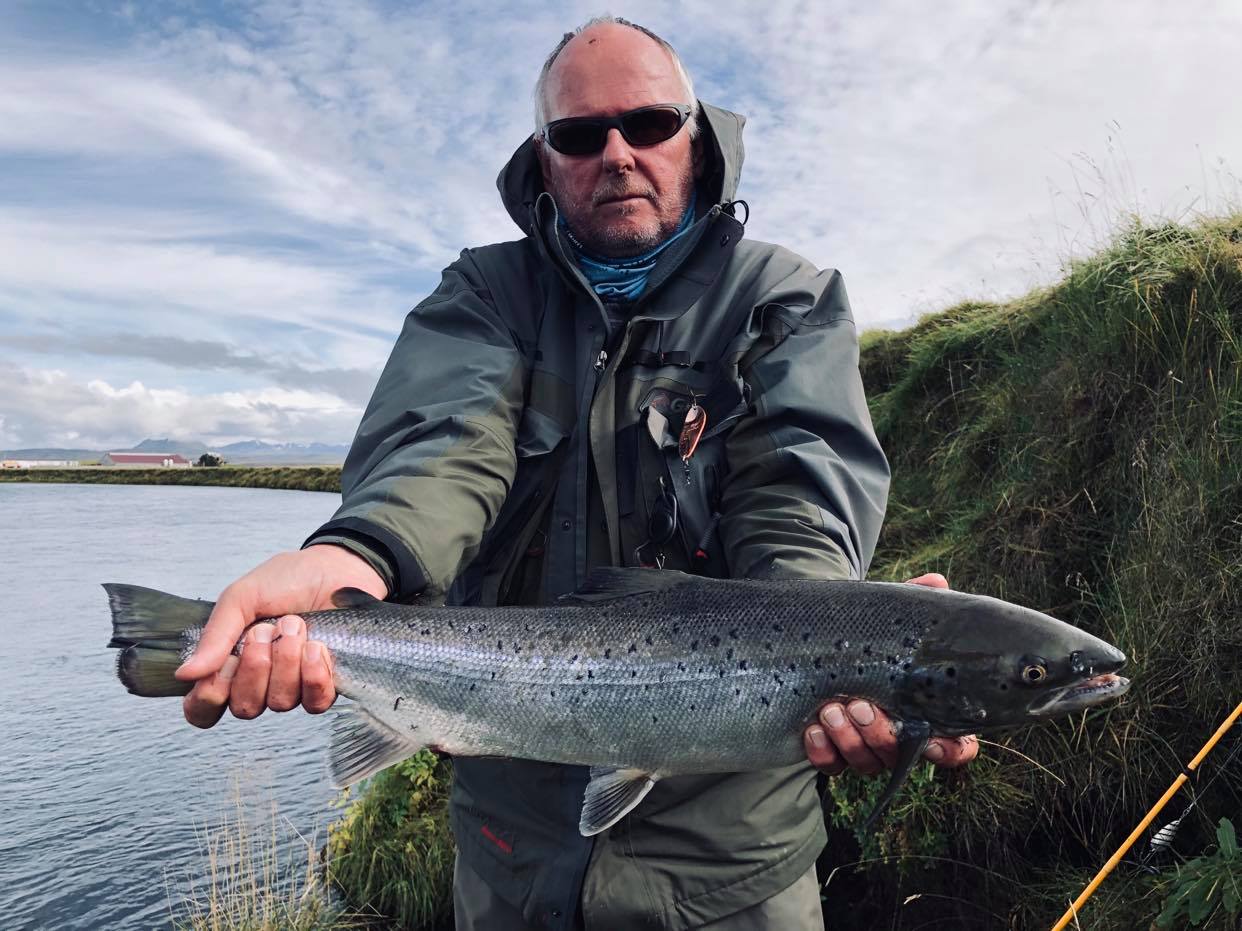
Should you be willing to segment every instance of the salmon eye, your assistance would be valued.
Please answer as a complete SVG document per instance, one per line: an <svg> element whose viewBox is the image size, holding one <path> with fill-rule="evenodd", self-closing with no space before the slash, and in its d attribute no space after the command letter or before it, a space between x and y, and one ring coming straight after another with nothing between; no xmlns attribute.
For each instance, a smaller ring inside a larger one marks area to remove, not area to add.
<svg viewBox="0 0 1242 931"><path fill-rule="evenodd" d="M1022 680L1028 684L1037 684L1045 680L1047 676L1047 669L1043 664L1037 663L1031 663L1024 666L1021 673Z"/></svg>

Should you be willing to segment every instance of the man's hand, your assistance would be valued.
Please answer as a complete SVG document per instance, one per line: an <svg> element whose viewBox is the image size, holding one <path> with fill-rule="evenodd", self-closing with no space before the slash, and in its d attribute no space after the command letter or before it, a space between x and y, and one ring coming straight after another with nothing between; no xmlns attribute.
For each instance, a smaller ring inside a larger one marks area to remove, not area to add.
<svg viewBox="0 0 1242 931"><path fill-rule="evenodd" d="M301 551L279 554L229 585L216 603L195 653L176 672L177 679L197 682L182 703L187 722L206 729L217 723L227 706L237 718L254 719L266 709L288 711L300 704L310 713L323 713L336 699L330 653L320 641L307 641L304 621L294 613L332 608L331 594L342 587L357 587L382 600L388 592L382 579L365 560L335 545L313 545ZM275 623L257 624L248 631L241 657L231 654L244 629L258 618L277 618Z"/></svg>
<svg viewBox="0 0 1242 931"><path fill-rule="evenodd" d="M818 710L819 723L810 725L804 732L804 743L809 761L824 773L834 777L849 767L862 774L871 775L892 767L896 762L897 740L892 721L879 709L865 701L857 700L847 704L839 701L829 702ZM957 738L932 738L924 752L924 757L940 766L955 767L965 764L977 756L978 741L973 735ZM950 588L947 580L941 574L929 573L910 580L909 583L944 589Z"/></svg>

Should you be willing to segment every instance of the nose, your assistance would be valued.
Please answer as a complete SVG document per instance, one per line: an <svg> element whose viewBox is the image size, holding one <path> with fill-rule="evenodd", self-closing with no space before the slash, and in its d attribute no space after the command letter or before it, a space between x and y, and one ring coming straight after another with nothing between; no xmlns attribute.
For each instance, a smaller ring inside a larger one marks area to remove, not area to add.
<svg viewBox="0 0 1242 931"><path fill-rule="evenodd" d="M604 148L602 152L603 165L605 169L614 172L628 169L633 167L633 154L632 150L618 129L614 127L608 130Z"/></svg>

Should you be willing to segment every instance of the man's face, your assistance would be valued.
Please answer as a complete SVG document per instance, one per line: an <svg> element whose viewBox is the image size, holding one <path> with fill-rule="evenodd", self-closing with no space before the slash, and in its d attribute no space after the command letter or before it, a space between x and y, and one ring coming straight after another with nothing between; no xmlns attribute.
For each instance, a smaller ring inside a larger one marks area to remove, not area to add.
<svg viewBox="0 0 1242 931"><path fill-rule="evenodd" d="M690 200L698 162L698 145L690 141L687 123L672 138L652 146L631 147L616 128L610 129L604 149L588 156L566 156L542 142L539 147L545 185L571 229L590 251L609 257L635 256L656 246L675 231ZM612 23L590 28L570 41L556 59L548 81L548 121L569 117L614 116L646 105L685 102L685 89L668 54L656 42L636 30Z"/></svg>

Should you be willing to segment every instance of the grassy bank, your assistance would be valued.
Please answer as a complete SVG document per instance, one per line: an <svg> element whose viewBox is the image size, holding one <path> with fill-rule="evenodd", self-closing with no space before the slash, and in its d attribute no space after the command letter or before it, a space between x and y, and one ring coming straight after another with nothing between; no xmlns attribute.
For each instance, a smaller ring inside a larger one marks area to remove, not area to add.
<svg viewBox="0 0 1242 931"><path fill-rule="evenodd" d="M1011 303L958 305L901 333L870 334L861 362L876 426L894 469L893 493L872 576L894 580L935 569L956 586L1041 608L1119 644L1131 657L1132 692L1124 704L1004 737L999 747L962 773L929 778L899 806L893 825L877 838L854 838L850 829L873 786L845 779L833 785L837 831L829 858L837 863L889 854L897 860L865 865L828 890L829 913L850 915L838 928L914 928L941 921L958 928L1047 928L1242 696L1242 354L1242 216L1193 226L1133 227L1103 253L1073 266L1064 282ZM1147 928L1171 886L1173 873L1146 875L1124 866L1092 903L1082 926L1097 929ZM1236 763L1217 779L1182 826L1179 840L1189 851L1213 844L1217 817L1238 812L1242 776ZM1242 736L1236 733L1204 767L1204 783ZM1156 825L1176 818L1191 796L1183 795Z"/></svg>
<svg viewBox="0 0 1242 931"><path fill-rule="evenodd" d="M72 483L77 484L140 484L218 486L335 492L340 493L340 466L273 467L225 466L216 468L191 468L187 469L155 468L148 469L89 467L69 469L0 469L0 482Z"/></svg>

